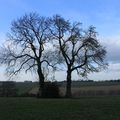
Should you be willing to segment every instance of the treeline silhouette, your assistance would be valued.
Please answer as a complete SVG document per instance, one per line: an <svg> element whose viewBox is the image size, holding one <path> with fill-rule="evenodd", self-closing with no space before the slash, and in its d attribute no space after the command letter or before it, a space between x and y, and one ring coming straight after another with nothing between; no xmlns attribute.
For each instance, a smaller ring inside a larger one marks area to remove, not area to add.
<svg viewBox="0 0 120 120"><path fill-rule="evenodd" d="M89 80L73 81L72 84L72 88L76 89L76 92L73 93L73 96L88 96L105 95L120 95L120 89L111 89L107 90L103 89L95 89L98 87L102 87L103 85L104 89L106 87L120 85L120 79L118 79L116 80L97 81ZM38 82L26 81L22 82L8 81L1 81L0 84L0 97L37 97L37 93L35 94L30 92L30 90L35 89L33 88L38 88ZM62 96L60 96L61 90L61 88L65 88L66 84L66 81L52 82L49 81L45 83L45 88L43 96L46 98L57 98ZM87 87L85 88L92 87L97 87L94 89L78 89L83 87Z"/></svg>

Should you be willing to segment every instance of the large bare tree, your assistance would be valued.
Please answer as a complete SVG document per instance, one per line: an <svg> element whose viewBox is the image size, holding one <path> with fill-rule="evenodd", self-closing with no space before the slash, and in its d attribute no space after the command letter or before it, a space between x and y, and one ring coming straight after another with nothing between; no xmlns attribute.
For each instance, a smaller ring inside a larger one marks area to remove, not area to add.
<svg viewBox="0 0 120 120"><path fill-rule="evenodd" d="M76 22L72 24L70 21L66 20L60 16L58 15L57 15L52 18L51 22L53 25L51 28L51 32L54 37L53 38L54 42L55 40L55 44L56 48L60 50L60 54L61 54L64 60L65 65L67 69L67 74L66 81L67 79L66 93L66 97L71 97L72 93L71 94L71 89L72 75L73 71L77 71L77 73L83 76L85 76L88 74L86 73L94 72L98 72L100 69L105 67L106 65L105 61L104 63L104 57L105 59L106 52L105 48L101 46L96 36L97 34L94 27L92 26L89 27L88 30L83 30L80 23Z"/></svg>
<svg viewBox="0 0 120 120"><path fill-rule="evenodd" d="M39 87L41 91L43 90L44 86L44 79L43 68L44 70L48 67L46 66L51 66L48 60L49 57L48 56L47 51L49 51L49 47L44 47L46 46L50 46L48 45L50 38L50 33L48 29L49 23L49 22L48 18L42 17L35 13L29 13L31 14L26 14L20 18L12 22L12 25L10 33L8 35L8 39L4 47L2 47L1 51L0 62L6 65L7 65L7 71L9 74L10 75L14 75L18 74L21 70L25 70L26 72L30 70L34 70L38 73L39 81Z"/></svg>

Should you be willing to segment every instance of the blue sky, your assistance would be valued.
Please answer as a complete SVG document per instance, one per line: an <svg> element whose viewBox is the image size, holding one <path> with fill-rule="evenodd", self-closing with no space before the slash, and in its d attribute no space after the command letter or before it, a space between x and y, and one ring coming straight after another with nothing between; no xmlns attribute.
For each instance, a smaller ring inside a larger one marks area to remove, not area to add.
<svg viewBox="0 0 120 120"><path fill-rule="evenodd" d="M68 19L76 21L80 21L86 26L92 25L96 26L99 33L104 35L109 34L115 34L119 33L120 24L120 12L119 14L120 8L120 1L118 0L94 0L51 0L34 0L36 1L30 0L0 0L0 6L1 4L0 11L0 16L2 23L0 29L1 32L5 31L5 33L9 29L11 21L21 16L25 13L37 11L41 16L51 16L55 14L59 14Z"/></svg>
<svg viewBox="0 0 120 120"><path fill-rule="evenodd" d="M95 26L98 33L99 33L99 37L101 44L103 44L106 48L108 52L107 57L107 59L110 65L109 66L108 70L101 72L97 74L93 74L89 75L90 78L96 80L101 78L102 79L115 79L120 78L120 55L118 51L120 51L120 0L33 0L0 0L0 18L1 22L0 27L0 44L4 41L6 33L9 32L12 20L16 19L26 13L32 12L36 12L40 14L42 16L51 16L57 14L59 14L65 18L70 20L73 21L78 21L82 22L84 27L86 28L91 25ZM3 73L3 68L0 71L2 75ZM57 76L59 80L59 76L57 75ZM3 75L3 79L4 79L4 75Z"/></svg>

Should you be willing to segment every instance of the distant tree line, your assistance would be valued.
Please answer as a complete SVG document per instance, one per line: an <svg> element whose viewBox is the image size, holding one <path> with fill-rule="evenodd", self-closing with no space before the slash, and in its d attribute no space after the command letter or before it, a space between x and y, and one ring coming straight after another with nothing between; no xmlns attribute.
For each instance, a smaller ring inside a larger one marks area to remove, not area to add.
<svg viewBox="0 0 120 120"><path fill-rule="evenodd" d="M39 14L35 13L29 13L31 14L26 14L18 19L12 22L11 26L11 30L9 34L8 33L6 43L5 45L1 47L0 59L0 63L3 64L7 65L7 67L6 72L11 76L19 74L23 69L25 72L29 71L37 73L39 80L39 89L38 96L44 96L46 84L45 86L45 78L48 73L49 75L49 71L53 70L54 71L64 69L66 72L66 92L65 96L67 97L71 97L72 95L71 87L72 79L72 74L75 70L79 76L80 75L83 77L87 76L88 73L93 72L99 72L101 69L106 67L107 65L104 61L104 59L106 55L106 51L104 47L100 44L97 38L97 33L95 29L95 27L91 26L86 29L86 30L82 28L82 24L79 22L71 22L58 15L54 15L53 17L47 17L39 16Z"/></svg>
<svg viewBox="0 0 120 120"><path fill-rule="evenodd" d="M119 95L120 93L120 89L116 86L120 85L120 80L118 79L119 80L115 80L99 81L94 81L90 80L86 81L73 81L72 84L72 88L74 88L78 91L73 91L73 96L75 97L86 96L90 96L107 95ZM0 97L37 97L37 93L35 93L29 92L33 89L31 88L36 88L38 83L30 81L32 82L27 81L23 82L6 81L1 81L0 84ZM58 87L65 88L66 84L66 81L54 82L50 82L50 81L45 83L44 92L44 98L54 97L55 98L59 98L59 92L62 96L63 93L61 89ZM106 86L106 89L94 89L95 90L89 89L83 89L79 90L79 88L84 87L92 87L90 86L94 87L98 87L99 88L99 86L104 87ZM109 85L110 86L114 86L114 88L110 89ZM19 91L23 90L22 91L22 92ZM27 90L26 88L27 86Z"/></svg>

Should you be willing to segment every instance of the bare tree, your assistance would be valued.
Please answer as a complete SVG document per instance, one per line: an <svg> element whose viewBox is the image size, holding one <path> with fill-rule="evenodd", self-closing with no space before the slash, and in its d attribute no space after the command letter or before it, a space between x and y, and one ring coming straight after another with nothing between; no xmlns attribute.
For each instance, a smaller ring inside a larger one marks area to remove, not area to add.
<svg viewBox="0 0 120 120"><path fill-rule="evenodd" d="M84 31L80 26L81 26L81 24L77 22L73 23L73 24L58 15L56 15L51 19L51 23L54 25L51 28L51 32L54 37L53 38L54 42L55 40L55 45L58 50L59 47L60 53L62 56L67 69L67 75L66 79L67 79L66 93L66 97L71 97L71 89L72 75L73 71L77 71L77 73L83 76L85 76L88 74L86 73L94 72L98 72L100 69L105 67L106 65L106 63L104 63L104 59L106 54L106 52L105 48L101 46L96 36L97 34L94 27L92 26L89 27L89 29Z"/></svg>
<svg viewBox="0 0 120 120"><path fill-rule="evenodd" d="M105 67L104 59L106 54L104 47L102 47L98 41L96 36L97 34L94 27L89 27L89 29L85 31L80 27L80 23L77 22L72 24L67 20L66 20L60 16L57 15L52 18L53 19L42 17L35 13L29 13L31 14L27 14L13 22L12 25L10 34L8 35L8 39L5 46L1 49L0 60L1 63L7 65L7 71L10 75L14 75L18 74L21 70L30 71L36 71L38 75L39 79L39 91L43 92L44 88L44 82L45 78L44 73L46 68L49 72L49 66L53 67L58 63L64 63L67 69L67 76L66 97L71 97L71 89L72 75L73 71L77 71L77 73L83 76L87 75L87 73L92 72L98 72L100 69ZM55 49L53 49L53 46L55 46ZM52 42L52 45L50 43Z"/></svg>
<svg viewBox="0 0 120 120"><path fill-rule="evenodd" d="M9 33L7 42L6 43L4 47L2 47L1 51L0 62L3 64L7 65L7 71L9 74L10 75L14 75L18 74L21 70L25 70L26 72L31 70L31 71L35 70L37 72L39 79L39 91L41 88L41 93L44 87L44 79L43 68L47 68L47 66L51 66L48 60L47 51L49 51L49 48L44 46L47 46L49 42L50 38L50 33L48 29L49 23L49 22L48 18L42 17L35 13L29 13L31 14L26 14L22 17L12 22L11 32Z"/></svg>

